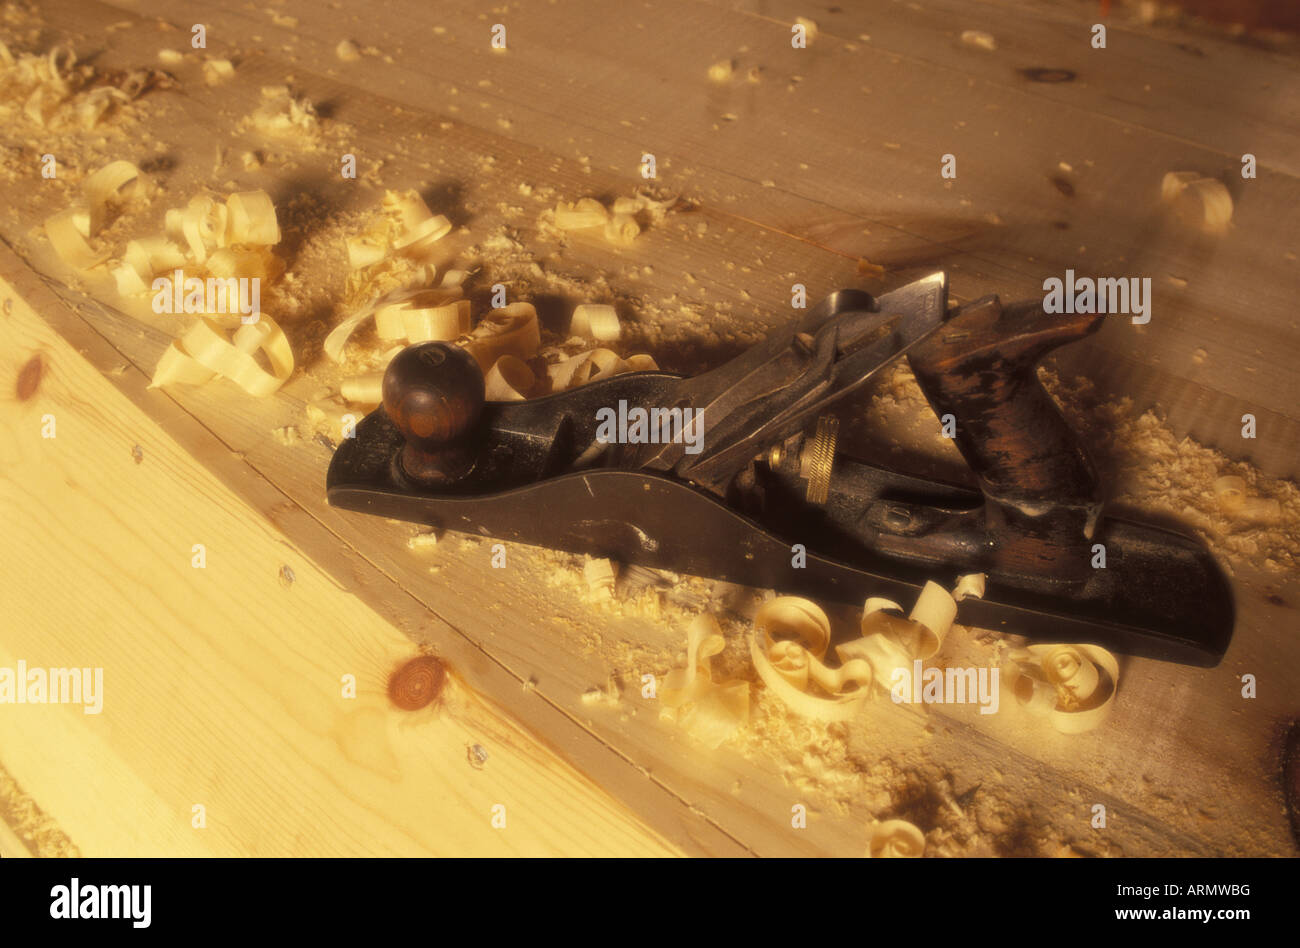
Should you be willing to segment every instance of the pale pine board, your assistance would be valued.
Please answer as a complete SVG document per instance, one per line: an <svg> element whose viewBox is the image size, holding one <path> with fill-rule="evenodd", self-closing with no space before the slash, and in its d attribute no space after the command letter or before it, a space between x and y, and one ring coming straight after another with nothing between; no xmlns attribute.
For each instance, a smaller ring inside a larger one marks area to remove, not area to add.
<svg viewBox="0 0 1300 948"><path fill-rule="evenodd" d="M48 365L37 394L25 403L9 397L0 408L0 517L7 531L0 553L7 609L0 640L0 666L103 666L106 692L101 715L57 704L0 706L0 761L87 855L664 855L675 849L493 706L454 683L443 708L410 713L392 709L384 693L388 671L416 653L409 640L286 542L280 531L227 488L103 378L4 284L6 345L0 357L0 388L13 393L18 368L38 352ZM487 747L490 757L481 770L466 761L471 742ZM195 541L207 544L207 569L193 569L189 550ZM191 805L207 806L207 829L191 828ZM341 675L359 679L357 699L341 697ZM50 413L56 419L56 438L41 438L41 418ZM506 829L491 827L491 807L506 805ZM277 578L283 563L296 575L288 589Z"/></svg>

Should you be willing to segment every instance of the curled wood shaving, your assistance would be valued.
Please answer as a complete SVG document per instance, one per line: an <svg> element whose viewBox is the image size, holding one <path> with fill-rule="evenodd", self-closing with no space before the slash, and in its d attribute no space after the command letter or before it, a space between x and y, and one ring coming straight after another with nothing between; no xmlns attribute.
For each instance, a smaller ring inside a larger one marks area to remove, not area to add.
<svg viewBox="0 0 1300 948"><path fill-rule="evenodd" d="M551 390L556 392L578 387L593 381L629 371L626 363L612 350L602 348L578 354L558 363L548 366L548 374L551 381Z"/></svg>
<svg viewBox="0 0 1300 948"><path fill-rule="evenodd" d="M405 291L394 301L380 306L374 311L377 333L381 339L405 339L411 343L435 340L451 340L468 331L470 324L470 302L460 296L459 287Z"/></svg>
<svg viewBox="0 0 1300 948"><path fill-rule="evenodd" d="M386 244L371 234L362 234L347 239L346 247L350 269L359 270L373 265L383 260L387 254Z"/></svg>
<svg viewBox="0 0 1300 948"><path fill-rule="evenodd" d="M1119 674L1118 662L1112 653L1096 645L1033 645L1007 652L1004 679L1012 688L1018 703L1033 715L1046 718L1057 731L1066 734L1077 734L1096 728L1110 715L1118 688Z"/></svg>
<svg viewBox="0 0 1300 948"><path fill-rule="evenodd" d="M630 372L657 371L658 367L654 359L646 354L635 354L624 359L610 349L602 347L566 356L560 349L543 350L542 356L551 360L545 369L551 392L565 391L600 379ZM586 338L602 341L614 341L621 336L621 327L614 307L604 304L582 304L576 307L570 325L571 344Z"/></svg>
<svg viewBox="0 0 1300 948"><path fill-rule="evenodd" d="M630 245L640 233L640 227L633 216L629 214L615 214L607 222L604 229L604 236L608 242L618 245Z"/></svg>
<svg viewBox="0 0 1300 948"><path fill-rule="evenodd" d="M572 204L561 202L556 206L554 213L554 224L562 230L577 230L604 226L610 216L604 206L598 201L592 198L583 198Z"/></svg>
<svg viewBox="0 0 1300 948"><path fill-rule="evenodd" d="M363 375L351 377L342 381L340 388L340 394L343 399L354 404L377 405L382 401L382 391L383 373L368 373Z"/></svg>
<svg viewBox="0 0 1300 948"><path fill-rule="evenodd" d="M374 316L378 338L412 344L425 341L456 341L474 356L485 376L486 398L491 401L523 400L534 389L537 378L526 362L535 356L540 345L540 327L535 309L530 303L516 303L490 312L470 331L470 302L461 297L459 286L396 291L338 325L325 340L324 350L333 361L341 361L344 343L364 319ZM343 392L370 393L374 390L358 380L358 385ZM400 348L387 353L385 364Z"/></svg>
<svg viewBox="0 0 1300 948"><path fill-rule="evenodd" d="M110 87L99 87L88 91L71 107L77 123L83 130L92 130L115 108L131 101L131 96L121 89Z"/></svg>
<svg viewBox="0 0 1300 948"><path fill-rule="evenodd" d="M982 573L974 573L959 577L958 582L953 591L953 599L959 602L968 597L982 599L985 593L986 585L986 575Z"/></svg>
<svg viewBox="0 0 1300 948"><path fill-rule="evenodd" d="M172 342L158 363L150 387L159 387L174 383L196 385L205 383L218 376L227 378L251 395L265 397L279 389L292 373L294 362L292 350L282 330L269 316L258 314L255 322L239 324L231 336L227 334L228 321L205 316L180 338ZM256 357L260 351L270 368L263 368Z"/></svg>
<svg viewBox="0 0 1300 948"><path fill-rule="evenodd" d="M620 337L621 329L618 316L613 306L602 304L580 304L575 309L570 322L570 335L587 337L604 342L615 341Z"/></svg>
<svg viewBox="0 0 1300 948"><path fill-rule="evenodd" d="M252 395L267 396L280 388L292 372L295 359L284 333L271 317L259 311L241 319L239 279L257 280L259 287L280 277L285 265L270 249L281 237L273 201L261 190L231 194L223 204L201 194L182 208L168 209L165 218L166 235L131 240L111 272L119 293L126 296L150 292L155 277L166 272L175 282L201 278L200 273L224 281L204 296L204 303L230 315L207 313L165 351L155 369L151 388L172 384L203 384L217 377L226 377ZM128 162L114 162L90 176L86 182L88 228L103 220L111 207L149 193L148 181ZM84 248L75 248L70 259L65 246L60 255L82 269L96 257L84 257ZM57 250L66 227L61 218L46 225Z"/></svg>
<svg viewBox="0 0 1300 948"><path fill-rule="evenodd" d="M927 582L909 617L904 619L898 604L886 599L874 597L866 601L861 622L862 638L837 646L840 659L863 658L871 665L877 682L886 689L901 670L910 676L914 661L930 659L939 651L956 615L955 598L935 582ZM968 581L964 594L972 595L970 588L976 584Z"/></svg>
<svg viewBox="0 0 1300 948"><path fill-rule="evenodd" d="M186 267L189 261L182 249L166 237L147 237L129 241L121 261L110 269L119 295L128 296L144 294L150 291L152 278L157 274L169 272Z"/></svg>
<svg viewBox="0 0 1300 948"><path fill-rule="evenodd" d="M46 219L44 226L46 234L55 252L66 264L80 270L89 270L105 262L110 256L109 252L96 251L89 242L91 234L89 209L83 207L73 207L57 213Z"/></svg>
<svg viewBox="0 0 1300 948"><path fill-rule="evenodd" d="M5 85L25 96L22 113L39 126L47 126L63 104L72 98L75 90L84 77L75 72L76 54L70 47L60 46L53 48L46 55L21 54L17 57L13 56L4 44L0 41L0 62L4 67Z"/></svg>
<svg viewBox="0 0 1300 948"><path fill-rule="evenodd" d="M182 213L181 228L193 260L198 263L205 263L210 249L224 245L228 226L229 212L228 204L219 203L209 196L200 195L193 198Z"/></svg>
<svg viewBox="0 0 1300 948"><path fill-rule="evenodd" d="M110 163L88 176L83 183L83 192L91 217L90 225L92 233L100 231L106 223L107 216L113 209L136 200L149 198L151 190L150 182L133 163L119 160Z"/></svg>
<svg viewBox="0 0 1300 948"><path fill-rule="evenodd" d="M925 837L918 827L906 821L895 819L881 822L875 821L869 829L865 856L869 858L915 858L924 855Z"/></svg>
<svg viewBox="0 0 1300 948"><path fill-rule="evenodd" d="M494 401L521 400L535 394L547 394L567 390L601 379L630 372L657 371L655 360L647 354L637 354L624 359L610 349L599 348L565 356L560 349L542 350L541 359L550 359L541 375L535 369L541 338L535 310L530 303L518 303L488 313L471 334L459 341L476 357L485 373L488 399ZM570 330L578 336L612 339L619 335L618 319L612 307L583 304L576 309Z"/></svg>
<svg viewBox="0 0 1300 948"><path fill-rule="evenodd" d="M1227 476L1216 479L1213 486L1217 502L1222 511L1229 513L1240 510L1245 503L1247 486L1244 478L1237 476Z"/></svg>
<svg viewBox="0 0 1300 948"><path fill-rule="evenodd" d="M662 705L661 717L680 725L711 749L717 747L749 722L749 684L744 681L713 681L711 659L723 650L725 642L716 620L712 616L704 615L695 619L687 629L687 666L669 672L665 678L660 693Z"/></svg>
<svg viewBox="0 0 1300 948"><path fill-rule="evenodd" d="M451 231L451 224L445 216L433 214L415 190L391 191L385 193L382 206L391 226L389 241L392 248L410 255L419 255Z"/></svg>
<svg viewBox="0 0 1300 948"><path fill-rule="evenodd" d="M791 710L800 715L825 721L844 721L856 716L869 694L872 677L872 666L862 659L851 658L835 670L822 661L830 642L830 623L824 611L810 600L794 597L778 597L765 602L755 616L750 642L751 658L762 682Z"/></svg>
<svg viewBox="0 0 1300 948"><path fill-rule="evenodd" d="M231 193L224 202L207 195L194 196L185 207L168 209L165 216L165 236L136 239L129 242L121 259L111 269L119 293L130 296L148 292L155 277L181 269L185 278L211 276L219 278L256 279L263 285L271 283L284 273L284 263L271 249L281 237L274 205L265 191ZM232 299L226 307L229 312L235 310Z"/></svg>
<svg viewBox="0 0 1300 948"><path fill-rule="evenodd" d="M567 390L595 381L630 372L657 371L658 367L653 358L646 354L635 354L624 360L611 350L601 348L580 353L547 366L552 392Z"/></svg>
<svg viewBox="0 0 1300 948"><path fill-rule="evenodd" d="M365 231L346 240L350 269L347 294L350 299L363 301L359 309L332 330L324 341L324 350L331 361L341 362L347 340L365 320L374 317L378 338L413 343L428 341L452 341L467 334L470 328L470 302L463 298L461 286L468 273L458 270L447 270L438 287L411 287L411 278L423 284L437 269L432 263L422 263L413 269L406 263L406 280L396 276L396 261L427 261L436 242L452 230L446 216L434 214L415 190L387 191L382 199L379 216ZM387 291L372 297L371 292L387 284ZM365 385L350 390L369 392Z"/></svg>
<svg viewBox="0 0 1300 948"><path fill-rule="evenodd" d="M939 652L957 615L957 599L937 583L926 583L910 615L905 619L900 605L890 599L871 597L862 608L861 638L835 646L841 662L860 657L871 666L872 675L881 688L888 689L899 674L911 675L914 661L925 661ZM981 572L958 580L956 592L963 598L983 595L984 578Z"/></svg>
<svg viewBox="0 0 1300 948"><path fill-rule="evenodd" d="M464 346L476 360L486 375L501 356L510 355L526 361L536 355L541 343L540 328L536 311L531 303L519 302L488 312L463 342Z"/></svg>
<svg viewBox="0 0 1300 948"><path fill-rule="evenodd" d="M469 330L469 301L462 297L459 287L444 288L424 288L395 290L375 301L371 305L347 318L330 332L323 343L324 352L334 362L342 361L344 348L349 338L364 321L374 318L378 337L385 340L400 340L410 344L428 341L453 341Z"/></svg>
<svg viewBox="0 0 1300 948"><path fill-rule="evenodd" d="M513 401L524 400L533 389L537 380L536 375L525 361L513 355L507 354L498 358L487 374L485 381L485 396L487 401Z"/></svg>
<svg viewBox="0 0 1300 948"><path fill-rule="evenodd" d="M225 245L237 245L246 244L272 246L279 242L281 236L274 206L270 197L264 190L233 193L227 200Z"/></svg>
<svg viewBox="0 0 1300 948"><path fill-rule="evenodd" d="M1213 485L1216 501L1220 511L1225 515L1240 523L1270 525L1280 522L1283 515L1282 507L1279 499L1253 496L1249 496L1247 492L1248 488L1245 479L1239 476L1226 476L1216 479Z"/></svg>
<svg viewBox="0 0 1300 948"><path fill-rule="evenodd" d="M799 597L778 597L766 601L756 614L753 621L755 631L769 641L796 641L816 658L823 658L829 646L831 633L830 621L823 610L815 602Z"/></svg>
<svg viewBox="0 0 1300 948"><path fill-rule="evenodd" d="M426 286L438 269L431 259L435 244L450 231L451 224L443 215L434 215L414 190L385 192L377 217L362 232L346 239L350 271L345 288L346 308L359 311L347 321L355 327L387 295ZM457 289L468 275L465 271L448 270L442 277L440 287L446 290Z"/></svg>
<svg viewBox="0 0 1300 948"><path fill-rule="evenodd" d="M634 354L626 358L625 363L630 371L634 372L653 371L659 371L659 367L653 357L647 354Z"/></svg>
<svg viewBox="0 0 1300 948"><path fill-rule="evenodd" d="M147 199L152 190L148 180L132 163L117 160L89 175L83 183L84 202L57 213L46 220L45 229L54 251L65 263L79 270L90 270L108 260L111 253L94 250L89 242L104 226L110 213L119 206L140 199Z"/></svg>
<svg viewBox="0 0 1300 948"><path fill-rule="evenodd" d="M751 658L763 684L793 712L802 716L829 722L848 720L856 716L870 697L873 681L888 690L898 668L911 675L914 661L932 658L940 649L958 610L954 596L932 581L924 587L909 617L904 619L897 603L879 597L866 600L861 623L862 638L835 647L841 664L834 668L824 661L831 640L831 624L825 612L815 602L797 597L776 597L765 601L755 614L749 642ZM983 595L984 578L981 573L959 578L957 589L962 597Z"/></svg>

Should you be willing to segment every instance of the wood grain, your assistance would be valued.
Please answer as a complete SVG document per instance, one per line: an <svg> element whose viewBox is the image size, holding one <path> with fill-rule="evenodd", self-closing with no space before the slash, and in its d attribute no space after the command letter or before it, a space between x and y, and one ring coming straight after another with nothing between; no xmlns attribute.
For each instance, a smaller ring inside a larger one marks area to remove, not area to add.
<svg viewBox="0 0 1300 948"><path fill-rule="evenodd" d="M104 670L103 711L92 716L71 705L6 705L0 712L2 761L87 855L669 854L673 848L489 703L454 681L440 706L407 713L390 706L385 691L390 671L416 652L407 638L339 585L108 383L4 284L6 348L0 359L0 387L12 391L21 365L35 352L48 363L42 382L28 400L7 399L0 409L0 511L7 533L0 555L6 590L6 630L0 638L0 667L96 667ZM191 550L196 543L206 547L206 568L193 568ZM474 743L488 750L478 769L466 757ZM192 827L193 806L206 807L206 828ZM356 698L343 696L344 675L356 676ZM505 806L505 828L492 827L493 806ZM42 424L52 416L56 437L42 438Z"/></svg>

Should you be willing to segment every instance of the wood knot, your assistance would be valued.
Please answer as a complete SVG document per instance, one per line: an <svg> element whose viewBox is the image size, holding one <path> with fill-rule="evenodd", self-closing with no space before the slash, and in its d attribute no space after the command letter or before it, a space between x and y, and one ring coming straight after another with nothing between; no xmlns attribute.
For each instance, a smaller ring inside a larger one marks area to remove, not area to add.
<svg viewBox="0 0 1300 948"><path fill-rule="evenodd" d="M388 696L395 706L404 710L413 711L426 707L440 696L445 686L447 669L441 660L433 656L422 655L408 661L391 674L388 684Z"/></svg>
<svg viewBox="0 0 1300 948"><path fill-rule="evenodd" d="M18 401L26 401L33 397L38 389L44 373L44 361L40 353L35 353L22 367L18 375L16 383L16 393Z"/></svg>

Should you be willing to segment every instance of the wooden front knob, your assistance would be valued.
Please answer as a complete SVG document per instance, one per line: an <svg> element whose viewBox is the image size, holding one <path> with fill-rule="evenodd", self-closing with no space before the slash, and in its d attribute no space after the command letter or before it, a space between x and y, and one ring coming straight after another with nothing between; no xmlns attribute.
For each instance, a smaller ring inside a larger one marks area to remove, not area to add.
<svg viewBox="0 0 1300 948"><path fill-rule="evenodd" d="M476 361L464 348L445 342L425 342L404 349L389 364L382 384L382 399L385 412L407 441L402 456L402 468L408 476L423 483L436 484L457 480L465 476L474 465L473 435L486 399L484 378Z"/></svg>

